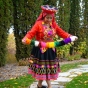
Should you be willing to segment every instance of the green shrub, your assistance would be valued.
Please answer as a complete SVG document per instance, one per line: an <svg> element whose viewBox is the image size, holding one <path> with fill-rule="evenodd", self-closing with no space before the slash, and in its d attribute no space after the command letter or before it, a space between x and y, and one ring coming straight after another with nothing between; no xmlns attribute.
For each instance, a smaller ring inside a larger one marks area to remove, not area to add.
<svg viewBox="0 0 88 88"><path fill-rule="evenodd" d="M21 66L27 66L29 63L28 58L24 59L26 58L22 59L20 59L18 63L20 67Z"/></svg>
<svg viewBox="0 0 88 88"><path fill-rule="evenodd" d="M69 55L66 57L68 61L78 60L81 59L81 55L78 53L77 53L73 55Z"/></svg>
<svg viewBox="0 0 88 88"><path fill-rule="evenodd" d="M6 59L6 63L17 63L17 61L15 55L11 53L7 52Z"/></svg>

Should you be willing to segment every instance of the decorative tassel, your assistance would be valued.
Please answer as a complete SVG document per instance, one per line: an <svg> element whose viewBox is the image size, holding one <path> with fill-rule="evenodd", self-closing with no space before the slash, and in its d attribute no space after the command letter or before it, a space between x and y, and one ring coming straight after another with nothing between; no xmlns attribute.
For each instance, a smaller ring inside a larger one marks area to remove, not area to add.
<svg viewBox="0 0 88 88"><path fill-rule="evenodd" d="M49 42L49 47L47 48L54 48L55 46L54 42Z"/></svg>
<svg viewBox="0 0 88 88"><path fill-rule="evenodd" d="M30 44L31 42L31 40L27 38L26 39L26 44Z"/></svg>
<svg viewBox="0 0 88 88"><path fill-rule="evenodd" d="M46 47L46 43L45 42L41 42L41 47Z"/></svg>
<svg viewBox="0 0 88 88"><path fill-rule="evenodd" d="M39 41L35 41L35 44L34 44L37 48L39 45Z"/></svg>
<svg viewBox="0 0 88 88"><path fill-rule="evenodd" d="M65 44L67 44L71 42L71 38L67 38L63 40Z"/></svg>
<svg viewBox="0 0 88 88"><path fill-rule="evenodd" d="M31 44L37 47L39 46L39 47L43 48L44 52L45 50L45 48L52 48L61 46L72 42L76 40L74 39L78 39L77 38L76 36L72 36L70 37L60 41L48 42L41 42L32 40L32 42L30 39L26 38L26 44L30 44L31 41Z"/></svg>
<svg viewBox="0 0 88 88"><path fill-rule="evenodd" d="M55 47L61 46L61 42L59 41L60 42L56 41L53 43L55 43Z"/></svg>
<svg viewBox="0 0 88 88"><path fill-rule="evenodd" d="M46 45L47 49L49 46L49 42L47 42Z"/></svg>
<svg viewBox="0 0 88 88"><path fill-rule="evenodd" d="M30 44L33 45L35 45L35 41L33 39Z"/></svg>

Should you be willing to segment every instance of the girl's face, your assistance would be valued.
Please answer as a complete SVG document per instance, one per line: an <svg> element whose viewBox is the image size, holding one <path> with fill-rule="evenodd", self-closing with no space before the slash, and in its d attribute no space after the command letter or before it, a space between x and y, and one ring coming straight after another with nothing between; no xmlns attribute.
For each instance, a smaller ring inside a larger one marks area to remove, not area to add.
<svg viewBox="0 0 88 88"><path fill-rule="evenodd" d="M53 16L50 14L49 14L45 16L44 21L46 24L50 24L52 22Z"/></svg>

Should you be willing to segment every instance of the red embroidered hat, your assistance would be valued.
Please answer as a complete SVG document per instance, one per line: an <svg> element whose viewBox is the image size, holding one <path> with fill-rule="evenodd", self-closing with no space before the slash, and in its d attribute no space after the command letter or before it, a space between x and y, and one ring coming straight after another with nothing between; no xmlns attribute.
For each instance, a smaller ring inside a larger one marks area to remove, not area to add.
<svg viewBox="0 0 88 88"><path fill-rule="evenodd" d="M43 5L42 4L41 9L45 12L50 14L55 13L59 10L55 7L50 5Z"/></svg>

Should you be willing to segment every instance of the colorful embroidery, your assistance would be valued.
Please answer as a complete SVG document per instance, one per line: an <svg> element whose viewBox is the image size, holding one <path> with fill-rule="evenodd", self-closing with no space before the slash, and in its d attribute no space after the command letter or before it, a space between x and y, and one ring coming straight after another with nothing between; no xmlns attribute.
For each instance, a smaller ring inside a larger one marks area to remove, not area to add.
<svg viewBox="0 0 88 88"><path fill-rule="evenodd" d="M43 37L45 41L48 41L53 40L54 37L56 32L55 33L55 29L52 27L52 23L50 23L50 26L45 25L44 22L42 22L44 34L44 37Z"/></svg>

